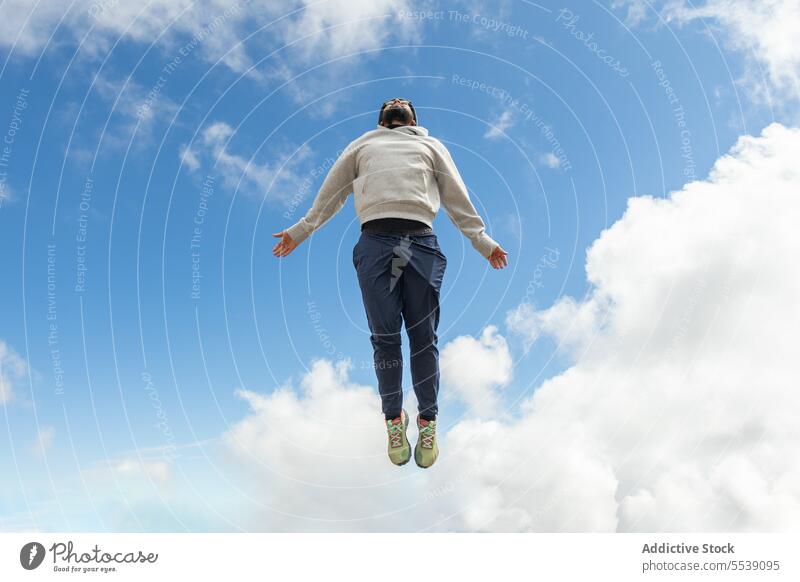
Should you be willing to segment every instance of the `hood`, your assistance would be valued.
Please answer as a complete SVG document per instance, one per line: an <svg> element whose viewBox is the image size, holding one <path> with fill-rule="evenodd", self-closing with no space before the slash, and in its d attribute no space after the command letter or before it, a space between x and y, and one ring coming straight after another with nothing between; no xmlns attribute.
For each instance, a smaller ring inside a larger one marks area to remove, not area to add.
<svg viewBox="0 0 800 582"><path fill-rule="evenodd" d="M424 127L418 125L414 126L409 126L411 125L397 127L393 129L387 128L378 124L377 128L382 130L389 131L401 132L406 133L410 135L428 136L428 130Z"/></svg>

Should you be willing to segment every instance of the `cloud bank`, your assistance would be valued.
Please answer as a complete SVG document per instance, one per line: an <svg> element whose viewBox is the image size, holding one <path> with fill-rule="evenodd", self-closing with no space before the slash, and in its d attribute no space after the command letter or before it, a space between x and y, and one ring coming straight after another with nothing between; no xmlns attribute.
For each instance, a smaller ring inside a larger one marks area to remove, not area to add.
<svg viewBox="0 0 800 582"><path fill-rule="evenodd" d="M241 392L252 411L224 436L227 449L250 474L259 508L248 528L270 530L647 531L788 531L800 523L800 428L798 424L800 364L793 352L800 323L800 279L792 274L800 248L800 177L794 153L800 149L800 130L772 124L759 136L742 136L729 153L717 161L707 180L690 183L666 199L643 196L630 199L624 216L597 239L588 251L586 269L593 291L582 302L567 296L543 311L524 305L508 315L517 325L509 333L551 337L573 359L569 369L538 386L509 419L466 418L442 427L442 456L432 471L395 469L385 459L377 395L372 388L350 383L347 362L317 361L301 381L300 394L288 386L266 395ZM480 338L458 338L443 348L443 353L475 352L475 364L494 370L493 350L506 343L496 330L485 331ZM478 395L502 385L488 370ZM458 396L474 403L474 392L466 389Z"/></svg>

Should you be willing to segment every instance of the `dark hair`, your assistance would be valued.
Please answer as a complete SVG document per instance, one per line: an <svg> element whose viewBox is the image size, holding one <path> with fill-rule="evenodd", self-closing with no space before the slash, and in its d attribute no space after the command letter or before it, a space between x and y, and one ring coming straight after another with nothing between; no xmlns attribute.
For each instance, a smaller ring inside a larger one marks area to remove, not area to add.
<svg viewBox="0 0 800 582"><path fill-rule="evenodd" d="M383 116L383 112L387 105L395 99L391 99L384 102L381 107L379 112L378 123L380 125L382 121ZM409 107L411 111L414 122L418 123L415 109L411 101L403 99L403 100Z"/></svg>

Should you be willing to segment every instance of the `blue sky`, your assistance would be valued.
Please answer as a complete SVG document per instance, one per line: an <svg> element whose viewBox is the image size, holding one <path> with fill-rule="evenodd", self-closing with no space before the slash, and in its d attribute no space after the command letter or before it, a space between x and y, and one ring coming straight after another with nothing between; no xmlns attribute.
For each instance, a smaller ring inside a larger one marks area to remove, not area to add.
<svg viewBox="0 0 800 582"><path fill-rule="evenodd" d="M587 249L624 214L631 196L665 198L691 180L701 180L742 135L759 134L770 122L795 123L795 96L783 73L792 67L754 49L741 51L743 31L709 5L702 15L656 4L660 13L637 2L601 3L408 3L236 4L219 1L201 9L180 1L137 10L102 2L37 8L26 22L27 6L13 2L0 5L4 32L0 47L0 122L8 158L0 214L2 383L5 436L0 441L0 469L6 477L0 498L0 529L279 529L305 526L246 521L250 502L233 476L243 470L218 450L220 438L254 411L237 389L266 396L287 385L296 392L315 359L352 362L347 382L375 387L366 321L350 256L359 229L352 202L289 257L277 261L271 254L274 233L294 223L307 210L337 150L375 125L379 103L395 95L411 98L422 125L449 147L490 234L509 252L510 268L494 272L441 211L434 225L449 261L442 292L440 346L496 326L512 363L506 373L488 383L502 387L499 406L510 421L541 384L566 372L581 357L563 350L557 336L513 334L507 316L523 303L542 311L566 297L584 301L598 282L587 279ZM469 399L444 400L443 420L448 427L471 416ZM412 520L402 527L421 529L425 521Z"/></svg>

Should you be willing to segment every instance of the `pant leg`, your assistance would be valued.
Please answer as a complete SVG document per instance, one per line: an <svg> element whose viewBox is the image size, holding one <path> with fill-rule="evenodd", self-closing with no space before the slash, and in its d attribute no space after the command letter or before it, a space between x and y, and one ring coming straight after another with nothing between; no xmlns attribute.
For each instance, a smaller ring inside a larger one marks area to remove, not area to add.
<svg viewBox="0 0 800 582"><path fill-rule="evenodd" d="M382 410L387 419L400 416L403 401L402 374L403 363L401 345L402 313L402 285L397 284L397 276L393 272L393 246L391 237L363 233L353 250L353 262L356 269L369 328L371 332L370 338L373 348L373 359L382 405Z"/></svg>
<svg viewBox="0 0 800 582"><path fill-rule="evenodd" d="M408 263L405 268L402 280L403 286L403 315L410 345L411 372L415 391L419 404L419 413L434 418L438 413L439 365L438 337L437 332L440 316L440 291L446 266L446 258L440 249L435 235L412 237Z"/></svg>

